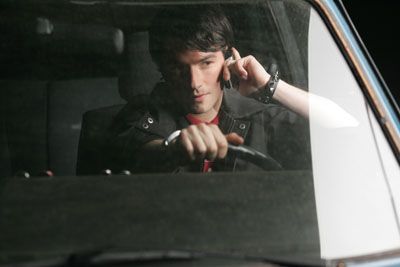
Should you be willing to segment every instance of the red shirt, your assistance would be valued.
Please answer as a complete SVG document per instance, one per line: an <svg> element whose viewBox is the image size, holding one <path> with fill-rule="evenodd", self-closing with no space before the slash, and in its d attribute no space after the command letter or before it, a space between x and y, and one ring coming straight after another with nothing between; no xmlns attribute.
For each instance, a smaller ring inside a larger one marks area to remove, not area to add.
<svg viewBox="0 0 400 267"><path fill-rule="evenodd" d="M214 162L209 160L205 159L202 166L202 172L208 172L212 171L212 167ZM204 123L204 122L194 117L193 115L189 114L185 116L187 117L186 118L189 122L191 124L198 125L196 124ZM218 114L209 122L205 122L207 124L213 124L218 125L219 121L219 119Z"/></svg>
<svg viewBox="0 0 400 267"><path fill-rule="evenodd" d="M191 124L198 125L196 124L204 123L204 122L190 114L188 114L185 116L186 118L189 122ZM205 122L207 124L213 124L218 125L219 123L219 118L218 114L209 122Z"/></svg>

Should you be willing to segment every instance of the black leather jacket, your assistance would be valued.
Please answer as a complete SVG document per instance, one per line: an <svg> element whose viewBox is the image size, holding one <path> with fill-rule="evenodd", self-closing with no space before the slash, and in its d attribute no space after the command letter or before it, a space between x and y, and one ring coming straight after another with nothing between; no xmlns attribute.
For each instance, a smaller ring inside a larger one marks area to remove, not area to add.
<svg viewBox="0 0 400 267"><path fill-rule="evenodd" d="M223 100L219 114L219 127L224 134L235 132L244 138L244 144L270 156L280 163L284 169L309 169L311 165L309 139L308 122L304 119L280 106L272 104L263 104L251 98L243 97L235 89L224 89ZM187 127L189 123L184 116L168 98L161 93L167 88L157 88L145 103L137 104L127 104L123 110L119 113L112 127L109 143L111 147L114 169L128 169L134 172L151 172L200 171L199 163L187 164L183 166L174 157L165 152L145 154L141 149L144 144L155 139L163 139L170 135L173 131ZM213 167L213 171L232 171L261 170L258 166L240 159L229 153L225 160L217 161Z"/></svg>

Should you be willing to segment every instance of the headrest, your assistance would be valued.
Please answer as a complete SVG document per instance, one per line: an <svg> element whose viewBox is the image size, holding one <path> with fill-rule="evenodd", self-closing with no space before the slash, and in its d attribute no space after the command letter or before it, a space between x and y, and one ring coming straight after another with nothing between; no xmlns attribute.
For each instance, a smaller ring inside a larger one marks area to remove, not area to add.
<svg viewBox="0 0 400 267"><path fill-rule="evenodd" d="M0 67L1 71L0 78L34 79L38 78L43 80L52 79L67 79L85 77L95 77L116 76L119 61L124 49L124 35L120 29L108 26L98 25L86 25L56 22L43 17L27 18L23 17L5 18L0 16L0 43L2 47L0 54Z"/></svg>
<svg viewBox="0 0 400 267"><path fill-rule="evenodd" d="M123 33L120 29L112 27L100 25L95 25L69 24L54 22L46 18L37 18L36 23L36 32L39 36L39 40L48 44L46 47L50 53L55 52L64 54L75 54L93 56L113 56L121 54L124 48L124 38Z"/></svg>
<svg viewBox="0 0 400 267"><path fill-rule="evenodd" d="M156 83L160 81L161 75L151 58L148 47L148 32L137 32L127 35L126 34L125 53L125 63L121 69L119 75L119 88L120 96L127 101L136 95L141 94L147 94L151 92Z"/></svg>

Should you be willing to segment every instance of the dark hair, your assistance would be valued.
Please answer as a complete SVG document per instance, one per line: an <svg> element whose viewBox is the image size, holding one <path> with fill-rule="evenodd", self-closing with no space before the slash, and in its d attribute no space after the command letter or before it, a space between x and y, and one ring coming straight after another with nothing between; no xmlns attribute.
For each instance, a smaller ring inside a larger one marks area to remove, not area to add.
<svg viewBox="0 0 400 267"><path fill-rule="evenodd" d="M231 25L229 21L219 6L213 5L185 5L165 8L155 16L152 22L149 33L149 49L153 60L162 71L164 65L174 59L177 53L187 50L196 50L210 52L220 51L233 46L233 33Z"/></svg>

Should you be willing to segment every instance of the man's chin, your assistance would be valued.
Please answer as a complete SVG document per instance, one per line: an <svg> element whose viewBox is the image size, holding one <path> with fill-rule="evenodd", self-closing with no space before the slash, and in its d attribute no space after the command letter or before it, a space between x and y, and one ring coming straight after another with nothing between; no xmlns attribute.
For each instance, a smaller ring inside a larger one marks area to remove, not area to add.
<svg viewBox="0 0 400 267"><path fill-rule="evenodd" d="M187 113L199 115L206 113L213 109L211 104L209 103L192 103L192 105L188 106L187 110L189 111Z"/></svg>
<svg viewBox="0 0 400 267"><path fill-rule="evenodd" d="M190 112L191 114L195 114L199 115L207 112L207 109L205 107L198 105L194 106L193 105L190 109Z"/></svg>

